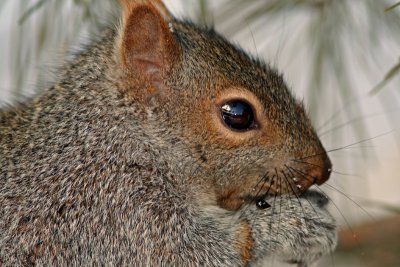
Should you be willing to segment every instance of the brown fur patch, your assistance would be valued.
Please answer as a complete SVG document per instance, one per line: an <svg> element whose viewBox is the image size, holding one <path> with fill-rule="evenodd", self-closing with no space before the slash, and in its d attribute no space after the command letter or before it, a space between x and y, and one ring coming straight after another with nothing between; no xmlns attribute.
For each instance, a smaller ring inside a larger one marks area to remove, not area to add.
<svg viewBox="0 0 400 267"><path fill-rule="evenodd" d="M238 233L238 237L234 245L235 245L240 252L241 260L244 266L245 265L251 260L252 253L251 252L254 245L254 241L252 237L251 228L249 222L246 220L242 220L240 224L239 232Z"/></svg>
<svg viewBox="0 0 400 267"><path fill-rule="evenodd" d="M287 188L276 183L272 183L268 182L265 183L261 182L257 183L256 181L260 178L249 177L241 183L235 184L230 185L229 189L218 190L216 191L217 199L217 204L221 207L228 210L233 211L238 210L249 197L263 196L267 193L270 195L275 195L283 193L290 192Z"/></svg>
<svg viewBox="0 0 400 267"><path fill-rule="evenodd" d="M221 194L218 196L217 201L218 205L223 208L228 210L235 211L239 209L243 203L243 200L239 197L240 189L238 188L234 189L236 190L231 190Z"/></svg>

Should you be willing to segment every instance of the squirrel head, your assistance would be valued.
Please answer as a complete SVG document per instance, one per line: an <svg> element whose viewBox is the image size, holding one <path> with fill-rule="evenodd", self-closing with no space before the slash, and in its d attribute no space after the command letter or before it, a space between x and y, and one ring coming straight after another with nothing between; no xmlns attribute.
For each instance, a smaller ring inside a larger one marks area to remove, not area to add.
<svg viewBox="0 0 400 267"><path fill-rule="evenodd" d="M183 22L173 17L160 1L130 1L126 0L121 2L123 7L123 18L117 40L116 58L122 77L119 87L134 103L139 104L147 111L146 126L147 131L152 134L155 144L164 148L164 158L177 170L175 175L184 177L182 183L195 183L203 194L211 195L218 205L229 210L238 210L243 203L256 202L267 195L277 195L286 193L299 194L305 191L313 184L321 184L328 179L331 171L331 164L326 152L314 130L302 104L293 97L280 74L263 62L253 58L211 29L200 28L187 21Z"/></svg>

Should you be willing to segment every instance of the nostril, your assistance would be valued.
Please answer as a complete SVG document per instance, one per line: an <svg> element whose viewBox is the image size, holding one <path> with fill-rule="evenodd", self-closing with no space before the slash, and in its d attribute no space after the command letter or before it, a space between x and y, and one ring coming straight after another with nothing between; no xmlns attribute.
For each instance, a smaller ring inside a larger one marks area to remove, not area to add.
<svg viewBox="0 0 400 267"><path fill-rule="evenodd" d="M318 179L318 177L314 175L312 177L312 184L316 184Z"/></svg>
<svg viewBox="0 0 400 267"><path fill-rule="evenodd" d="M329 178L332 172L332 168L330 167L326 168L325 168L320 171L319 175L314 176L312 176L316 178L315 181L316 184L320 185L327 181Z"/></svg>
<svg viewBox="0 0 400 267"><path fill-rule="evenodd" d="M311 160L312 165L313 164L314 168L312 168L309 172L312 184L316 184L321 185L328 180L332 172L332 164L329 158L325 155L315 159Z"/></svg>
<svg viewBox="0 0 400 267"><path fill-rule="evenodd" d="M328 180L332 171L331 165L330 164L318 165L315 164L314 168L313 168L308 172L309 174L309 182L312 186L314 184L321 185Z"/></svg>

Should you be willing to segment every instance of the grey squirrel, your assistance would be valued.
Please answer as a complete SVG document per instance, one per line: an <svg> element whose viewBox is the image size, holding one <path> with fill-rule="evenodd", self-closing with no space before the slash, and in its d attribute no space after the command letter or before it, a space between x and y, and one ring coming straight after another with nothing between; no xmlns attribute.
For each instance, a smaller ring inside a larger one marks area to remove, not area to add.
<svg viewBox="0 0 400 267"><path fill-rule="evenodd" d="M198 27L191 22L175 19L159 0L123 0L121 27L104 29L101 36L64 67L58 80L51 88L27 101L0 110L0 266L98 266L251 266L260 264L268 258L305 265L315 262L320 256L333 250L336 243L336 227L334 219L325 209L327 201L323 195L307 189L314 184L321 184L329 178L332 166L300 102L294 99L280 75L268 65L251 57L211 29Z"/></svg>

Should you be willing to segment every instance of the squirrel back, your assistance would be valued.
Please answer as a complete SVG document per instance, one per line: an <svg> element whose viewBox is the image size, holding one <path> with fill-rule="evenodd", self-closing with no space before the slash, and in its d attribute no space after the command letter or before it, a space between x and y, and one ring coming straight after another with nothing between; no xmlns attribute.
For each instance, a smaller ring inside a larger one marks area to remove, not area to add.
<svg viewBox="0 0 400 267"><path fill-rule="evenodd" d="M331 164L300 102L294 99L280 75L266 64L251 57L211 29L201 28L190 22L175 19L159 0L130 1L124 0L121 27L105 29L99 39L91 44L63 69L57 82L48 90L26 102L0 110L0 265L138 265L149 266L190 265L239 266L257 264L265 258L274 257L278 260L309 264L332 250L336 243L335 222L325 209L324 195L306 191L313 183L321 184L329 178Z"/></svg>

